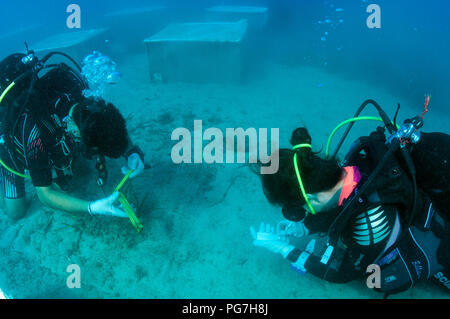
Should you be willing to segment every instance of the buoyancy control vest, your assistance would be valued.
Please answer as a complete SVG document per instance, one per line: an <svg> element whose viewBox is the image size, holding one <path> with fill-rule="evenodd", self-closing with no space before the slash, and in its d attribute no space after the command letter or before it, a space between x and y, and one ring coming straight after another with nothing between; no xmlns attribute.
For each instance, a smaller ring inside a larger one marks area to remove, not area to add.
<svg viewBox="0 0 450 319"><path fill-rule="evenodd" d="M71 175L71 165L73 158L74 141L67 138L63 125L63 120L73 106L82 99L82 91L88 87L82 76L75 70L64 63L45 65L46 61L53 55L57 54L65 56L75 64L77 68L81 70L74 60L63 53L54 52L47 55L39 61L32 51L28 51L28 55L14 54L0 62L1 84L2 121L2 147L13 149L13 141L19 117L23 114L28 114L35 122L48 145L51 160L61 187L64 183L64 178ZM41 77L38 73L44 73Z"/></svg>

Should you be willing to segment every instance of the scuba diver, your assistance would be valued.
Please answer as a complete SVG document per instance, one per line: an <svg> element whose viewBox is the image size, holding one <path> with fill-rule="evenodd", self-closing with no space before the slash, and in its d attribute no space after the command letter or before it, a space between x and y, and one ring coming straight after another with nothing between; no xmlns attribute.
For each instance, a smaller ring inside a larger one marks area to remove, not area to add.
<svg viewBox="0 0 450 319"><path fill-rule="evenodd" d="M423 115L404 122L402 127L391 121L378 104L372 100L364 102L353 119L342 124L351 123L341 140L333 156L328 156L329 142L325 159L312 150L312 140L306 128L299 128L294 131L290 141L294 149L279 149L280 168L276 174L261 176L263 192L270 203L281 206L284 219L275 227L262 223L258 231L250 227L254 245L280 254L291 263L292 268L302 274L308 273L331 282L342 283L366 278L368 286L388 295L404 291L423 281L430 279L450 293L450 190L449 186L450 136L442 133L420 133L429 100L427 96ZM342 162L338 162L336 156L354 122L366 119L383 121L385 125L366 137L360 137ZM361 110L373 103L382 118L360 117ZM312 234L317 234L318 238L307 238ZM390 134L386 138L386 128Z"/></svg>
<svg viewBox="0 0 450 319"><path fill-rule="evenodd" d="M120 217L128 217L124 211L114 205L119 196L118 191L108 197L91 202L73 197L64 192L72 175L72 163L80 154L89 159L95 158L99 177L97 182L100 186L107 177L104 157L117 158L124 156L128 164L121 169L124 174L132 170L131 179L144 171L144 155L138 146L133 145L128 135L124 118L116 107L100 98L85 98L82 92L88 88L87 80L80 75L81 67L69 56L60 52L51 52L40 60L27 48L27 54L12 54L0 62L0 112L1 116L0 165L1 182L4 205L7 215L13 219L22 218L26 213L28 205L25 198L25 179L30 179L42 204L51 208L72 213L84 213ZM47 64L48 60L55 55L65 57L76 66L76 70L65 63ZM27 176L25 170L29 172Z"/></svg>

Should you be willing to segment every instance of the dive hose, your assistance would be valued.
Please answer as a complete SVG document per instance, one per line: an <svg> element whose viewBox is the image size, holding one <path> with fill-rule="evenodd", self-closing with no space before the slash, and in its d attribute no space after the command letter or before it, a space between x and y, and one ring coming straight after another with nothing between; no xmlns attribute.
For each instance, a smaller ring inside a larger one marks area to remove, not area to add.
<svg viewBox="0 0 450 319"><path fill-rule="evenodd" d="M31 177L27 175L20 173L12 169L3 162L4 161L0 159L0 164L8 171L15 175L16 175L25 179L31 179Z"/></svg>
<svg viewBox="0 0 450 319"><path fill-rule="evenodd" d="M392 123L387 115L381 108L378 103L372 100L366 100L360 107L353 118L342 123L333 131L328 141L327 148L327 158L331 141L335 133L343 126L350 123L346 131L340 141L332 157L335 158L352 127L356 121L365 120L369 120L382 121L391 134L387 142L389 146L387 152L363 185L358 192L358 196L354 196L345 206L336 218L329 229L328 234L328 247L327 249L328 255L324 262L326 264L335 250L334 248L339 244L340 235L346 226L352 215L349 211L355 204L357 200L360 200L371 184L384 167L387 161L396 151L400 150L401 154L404 159L412 182L413 194L412 210L407 222L407 229L412 224L418 210L418 187L416 177L416 170L411 155L405 146L409 139L413 143L417 143L420 138L420 134L418 131L423 125L422 118L416 118L406 121L403 126L394 131L396 125ZM358 116L368 104L373 104L381 115L380 119L371 117L363 118ZM328 264L325 276L328 272L330 264ZM427 103L425 108L427 111ZM401 238L406 234L404 233Z"/></svg>
<svg viewBox="0 0 450 319"><path fill-rule="evenodd" d="M369 99L362 103L362 104L358 109L353 118L359 118L359 116L363 110L364 110L367 105L372 104L377 110L381 117L381 119L384 123L390 134L394 134L396 130L396 128L385 112L377 102L371 99ZM354 122L350 122L350 124L347 128L344 134L341 138L336 149L333 154L332 158L336 157L345 140L348 135L354 124Z"/></svg>
<svg viewBox="0 0 450 319"><path fill-rule="evenodd" d="M350 123L354 123L354 122L367 120L368 121L374 121L383 122L384 124L384 120L381 118L369 116L365 116L367 117L355 117L342 122L333 130L328 139L326 147L326 158L329 158L329 153L332 140L335 135L339 129L340 129L344 126ZM336 151L333 156L334 158L337 154L337 153ZM397 126L398 130L400 127Z"/></svg>

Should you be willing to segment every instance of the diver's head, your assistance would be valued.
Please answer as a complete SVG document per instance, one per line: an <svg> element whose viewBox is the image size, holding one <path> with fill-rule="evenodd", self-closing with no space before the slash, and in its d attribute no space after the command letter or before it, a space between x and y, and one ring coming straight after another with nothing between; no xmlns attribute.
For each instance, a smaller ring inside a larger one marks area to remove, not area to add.
<svg viewBox="0 0 450 319"><path fill-rule="evenodd" d="M279 156L280 161L278 173L270 174L261 175L263 190L266 197L271 203L285 207L291 206L307 208L306 201L299 187L299 181L295 171L294 156L297 152L297 164L305 191L310 202L316 212L326 211L330 209L331 201L339 190L337 186L342 179L343 172L336 159L324 159L320 157L309 148L300 148L295 150L287 149L279 149ZM298 128L293 133L290 141L293 146L305 144L310 145L312 140L308 132L305 128ZM304 211L283 210L287 219L297 221L301 220L304 215Z"/></svg>
<svg viewBox="0 0 450 319"><path fill-rule="evenodd" d="M75 119L80 119L77 124L80 129L80 134L87 156L98 155L103 155L112 158L118 158L124 154L128 147L128 135L125 120L117 108L112 103L107 103L103 100L90 99L86 99L79 109L73 113L79 113L73 115Z"/></svg>

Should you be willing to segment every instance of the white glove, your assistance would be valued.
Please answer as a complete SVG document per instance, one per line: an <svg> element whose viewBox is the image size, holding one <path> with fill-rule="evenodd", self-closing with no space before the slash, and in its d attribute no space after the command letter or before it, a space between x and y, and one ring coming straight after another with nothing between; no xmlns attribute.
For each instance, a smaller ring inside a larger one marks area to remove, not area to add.
<svg viewBox="0 0 450 319"><path fill-rule="evenodd" d="M280 235L275 233L275 229L269 224L266 225L262 222L260 226L259 232L256 232L254 228L250 227L251 234L254 240L253 242L254 246L263 247L274 253L280 253L285 259L289 254L295 247L289 244L289 242L281 237Z"/></svg>
<svg viewBox="0 0 450 319"><path fill-rule="evenodd" d="M277 225L277 234L278 234L282 237L286 237L293 236L291 237L301 238L306 236L310 233L306 227L303 222L293 222L286 220L281 220Z"/></svg>
<svg viewBox="0 0 450 319"><path fill-rule="evenodd" d="M118 208L113 205L118 200L119 196L119 192L116 192L106 198L91 202L89 205L89 213L92 215L103 215L123 218L127 218L129 216L125 212Z"/></svg>
<svg viewBox="0 0 450 319"><path fill-rule="evenodd" d="M137 153L132 153L128 158L128 166L123 166L121 170L124 175L126 175L130 170L134 170L133 171L130 176L130 178L133 178L143 173L145 167L140 157Z"/></svg>

